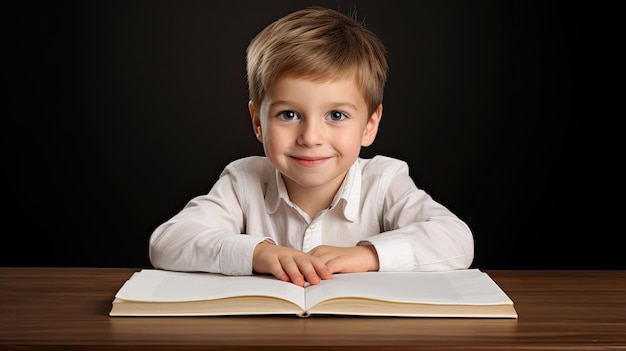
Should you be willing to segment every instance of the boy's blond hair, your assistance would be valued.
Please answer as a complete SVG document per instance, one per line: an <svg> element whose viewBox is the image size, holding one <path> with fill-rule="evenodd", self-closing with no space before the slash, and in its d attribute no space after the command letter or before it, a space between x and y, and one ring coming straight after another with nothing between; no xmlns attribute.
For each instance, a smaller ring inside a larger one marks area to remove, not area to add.
<svg viewBox="0 0 626 351"><path fill-rule="evenodd" d="M359 85L368 106L370 116L382 102L388 67L386 56L387 52L382 42L376 35L355 19L335 10L319 7L309 7L292 13L273 22L254 37L247 48L247 75L250 101L259 108L268 91L279 78L288 77L304 78L320 81L348 78L354 77Z"/></svg>

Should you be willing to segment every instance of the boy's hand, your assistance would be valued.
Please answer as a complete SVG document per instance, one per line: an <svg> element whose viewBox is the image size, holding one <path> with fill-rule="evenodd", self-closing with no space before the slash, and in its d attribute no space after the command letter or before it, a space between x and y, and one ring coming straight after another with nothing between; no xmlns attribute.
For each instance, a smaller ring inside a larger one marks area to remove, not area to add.
<svg viewBox="0 0 626 351"><path fill-rule="evenodd" d="M280 280L289 281L299 286L304 286L305 280L311 284L317 284L323 279L332 279L332 273L321 259L306 253L293 249L262 242L257 245L253 254L253 268L255 272L263 274L271 274Z"/></svg>
<svg viewBox="0 0 626 351"><path fill-rule="evenodd" d="M378 271L379 265L378 256L374 246L369 245L350 247L340 247L324 245L320 245L309 252L311 255L320 259L332 273L348 273L372 271Z"/></svg>

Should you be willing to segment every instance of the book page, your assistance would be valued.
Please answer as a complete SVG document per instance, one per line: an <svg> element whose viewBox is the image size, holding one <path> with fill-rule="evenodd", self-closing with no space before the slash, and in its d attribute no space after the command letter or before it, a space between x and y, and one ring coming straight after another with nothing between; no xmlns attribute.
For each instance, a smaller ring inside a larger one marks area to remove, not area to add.
<svg viewBox="0 0 626 351"><path fill-rule="evenodd" d="M228 276L219 274L205 273L176 272L160 270L145 269L140 272L136 272L120 289L115 296L120 299L145 302L179 302L212 300L240 296L271 296L290 301L304 309L304 289L288 282L284 282L270 276Z"/></svg>
<svg viewBox="0 0 626 351"><path fill-rule="evenodd" d="M308 308L324 300L342 297L356 297L398 302L411 302L415 303L484 305L489 304L512 304L511 300L491 279L487 274L475 269L441 272L372 272L341 274L335 274L331 280L322 281L319 285L311 285L306 288L306 303Z"/></svg>

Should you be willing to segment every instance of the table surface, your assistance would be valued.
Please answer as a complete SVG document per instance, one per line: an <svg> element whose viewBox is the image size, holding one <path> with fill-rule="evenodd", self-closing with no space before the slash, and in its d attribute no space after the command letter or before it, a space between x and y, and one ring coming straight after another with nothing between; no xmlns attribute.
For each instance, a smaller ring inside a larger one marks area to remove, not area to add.
<svg viewBox="0 0 626 351"><path fill-rule="evenodd" d="M304 318L293 316L170 317L108 317L113 296L129 276L140 268L66 268L0 267L0 349L39 350L108 350L112 349L135 350L331 350L510 350L605 350L626 349L626 270L485 270L511 298L519 315L518 319L315 316Z"/></svg>

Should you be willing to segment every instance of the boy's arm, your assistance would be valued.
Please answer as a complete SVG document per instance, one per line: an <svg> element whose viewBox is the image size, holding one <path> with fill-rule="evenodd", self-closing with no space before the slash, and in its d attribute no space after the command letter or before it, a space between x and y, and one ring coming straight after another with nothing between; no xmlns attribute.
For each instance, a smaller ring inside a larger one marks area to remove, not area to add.
<svg viewBox="0 0 626 351"><path fill-rule="evenodd" d="M181 211L155 229L150 238L149 245L149 252L152 265L156 268L179 271L201 271L219 273L231 275L247 275L252 274L252 254L257 244L267 239L266 237L241 234L244 229L242 205L236 191L236 182L231 174L226 172L218 180L208 194L196 197L187 203Z"/></svg>
<svg viewBox="0 0 626 351"><path fill-rule="evenodd" d="M436 201L422 189L418 188L409 174L409 167L404 161L379 156L364 164L362 172L366 189L376 195L376 205L361 209L364 217L372 218L380 229L379 233L361 238L357 245L373 245L377 253L380 271L431 271L469 268L473 260L474 250L473 235L468 225L447 208Z"/></svg>
<svg viewBox="0 0 626 351"><path fill-rule="evenodd" d="M474 248L473 235L468 225L447 208L433 199L430 195L417 187L409 176L407 172L398 172L392 178L388 185L383 202L382 231L379 235L370 236L359 243L375 245L379 259L379 271L400 271L404 270L423 271L431 271L469 268L473 260Z"/></svg>

